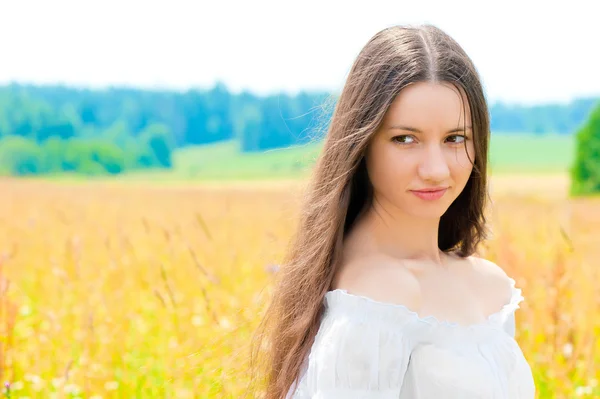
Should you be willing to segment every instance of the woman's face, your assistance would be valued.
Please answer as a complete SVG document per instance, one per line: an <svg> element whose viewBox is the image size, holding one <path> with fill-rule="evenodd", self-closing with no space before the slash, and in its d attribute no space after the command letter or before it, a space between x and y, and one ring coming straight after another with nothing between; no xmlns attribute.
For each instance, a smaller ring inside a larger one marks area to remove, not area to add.
<svg viewBox="0 0 600 399"><path fill-rule="evenodd" d="M397 208L402 212L420 217L433 218L440 218L465 187L473 168L470 159L474 162L475 154L470 112L466 98L455 86L445 83L418 82L405 88L398 94L388 110L380 127L369 146L365 155L369 178L372 183L376 200L380 203ZM415 193L414 191L433 188L445 188L438 196Z"/></svg>

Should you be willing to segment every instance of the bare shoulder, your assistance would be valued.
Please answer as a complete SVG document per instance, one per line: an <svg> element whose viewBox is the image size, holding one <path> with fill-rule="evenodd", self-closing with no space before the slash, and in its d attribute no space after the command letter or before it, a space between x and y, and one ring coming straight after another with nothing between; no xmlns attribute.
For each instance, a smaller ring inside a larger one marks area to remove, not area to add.
<svg viewBox="0 0 600 399"><path fill-rule="evenodd" d="M469 257L474 269L481 277L491 279L496 279L502 281L508 281L509 277L505 271L505 270L495 263L487 259L479 257L473 255Z"/></svg>
<svg viewBox="0 0 600 399"><path fill-rule="evenodd" d="M495 263L487 259L475 256L470 256L469 259L475 273L475 280L478 288L482 292L492 296L502 303L506 302L510 293L511 278L507 274L504 269Z"/></svg>
<svg viewBox="0 0 600 399"><path fill-rule="evenodd" d="M351 260L343 265L335 281L334 287L348 291L349 293L367 297L380 302L403 305L412 310L418 310L421 304L421 292L419 282L412 272L399 261L382 255L370 255Z"/></svg>

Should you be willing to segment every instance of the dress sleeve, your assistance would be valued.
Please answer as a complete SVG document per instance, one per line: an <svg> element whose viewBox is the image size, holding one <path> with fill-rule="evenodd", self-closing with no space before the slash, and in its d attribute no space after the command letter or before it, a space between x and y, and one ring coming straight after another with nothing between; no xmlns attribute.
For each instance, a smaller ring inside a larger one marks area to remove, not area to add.
<svg viewBox="0 0 600 399"><path fill-rule="evenodd" d="M520 288L517 287L514 279L509 278L510 302L503 308L504 315L504 319L502 325L505 332L514 338L516 333L516 320L515 313L520 307L521 302L525 299Z"/></svg>
<svg viewBox="0 0 600 399"><path fill-rule="evenodd" d="M508 315L507 316L503 326L504 330L512 337L514 338L515 337L516 329L515 314L516 313L512 312Z"/></svg>
<svg viewBox="0 0 600 399"><path fill-rule="evenodd" d="M371 312L359 306L353 309L353 313L345 312L343 308L337 308L324 319L309 355L307 368L302 385L303 394L296 396L314 399L336 399L340 398L351 399L397 399L400 395L404 377L408 366L413 344L408 323L402 323L402 317L389 317L373 308Z"/></svg>

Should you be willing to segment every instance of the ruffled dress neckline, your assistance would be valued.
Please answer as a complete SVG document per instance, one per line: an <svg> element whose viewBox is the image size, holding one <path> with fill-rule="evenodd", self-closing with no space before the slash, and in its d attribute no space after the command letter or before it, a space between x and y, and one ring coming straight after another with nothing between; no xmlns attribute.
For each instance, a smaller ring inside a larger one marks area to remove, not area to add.
<svg viewBox="0 0 600 399"><path fill-rule="evenodd" d="M484 321L467 325L461 323L445 320L441 320L432 315L426 316L421 316L416 312L404 305L385 302L375 300L369 297L351 293L344 289L336 289L328 291L325 295L324 302L326 307L330 309L343 308L350 307L350 309L368 305L374 316L378 316L392 322L396 319L405 321L408 320L419 323L423 323L432 326L438 326L462 330L469 330L483 328L502 328L503 324L510 315L520 307L520 303L524 300L521 289L516 286L516 282L513 278L509 278L510 282L510 290L511 294L510 299L502 308L488 316Z"/></svg>

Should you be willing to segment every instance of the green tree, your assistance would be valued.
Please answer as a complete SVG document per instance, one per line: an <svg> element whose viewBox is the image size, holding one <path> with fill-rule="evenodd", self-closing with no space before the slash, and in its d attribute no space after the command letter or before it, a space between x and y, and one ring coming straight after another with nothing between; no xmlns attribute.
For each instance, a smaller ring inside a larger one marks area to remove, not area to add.
<svg viewBox="0 0 600 399"><path fill-rule="evenodd" d="M141 147L138 161L141 166L149 167L156 166L166 168L172 167L172 154L175 144L170 131L167 125L155 123L150 125L140 133L140 139Z"/></svg>
<svg viewBox="0 0 600 399"><path fill-rule="evenodd" d="M112 174L117 174L122 173L125 169L125 153L119 146L107 140L97 139L88 141L89 147L89 152L90 156L89 160L102 166L105 172Z"/></svg>
<svg viewBox="0 0 600 399"><path fill-rule="evenodd" d="M65 157L66 141L58 137L51 137L40 144L43 154L43 172L48 173L55 173L63 170L63 161Z"/></svg>
<svg viewBox="0 0 600 399"><path fill-rule="evenodd" d="M600 101L591 113L587 121L576 134L576 151L575 162L571 169L571 186L570 190L572 195L583 195L595 193L600 193Z"/></svg>
<svg viewBox="0 0 600 399"><path fill-rule="evenodd" d="M72 139L65 141L65 148L62 154L62 169L66 171L72 171L83 174L94 175L105 173L116 174L123 172L125 168L125 159L124 152L119 146L104 138L99 138L95 139Z"/></svg>
<svg viewBox="0 0 600 399"><path fill-rule="evenodd" d="M5 136L0 139L0 169L5 173L18 176L28 175L40 173L43 168L43 152L34 140L19 136Z"/></svg>

